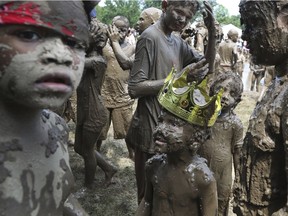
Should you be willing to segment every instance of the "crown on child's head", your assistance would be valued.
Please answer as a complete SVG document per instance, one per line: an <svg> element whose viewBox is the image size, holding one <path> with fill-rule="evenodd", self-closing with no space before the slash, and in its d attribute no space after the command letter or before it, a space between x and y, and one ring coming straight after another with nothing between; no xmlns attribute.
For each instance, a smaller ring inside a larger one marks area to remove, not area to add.
<svg viewBox="0 0 288 216"><path fill-rule="evenodd" d="M216 94L211 97L207 94L207 78L203 79L201 83L197 84L196 82L188 83L186 79L189 69L185 71L181 74L177 74L175 69L173 67L171 71L166 79L164 85L161 90L158 96L158 100L161 105L166 109L173 114L186 121L192 124L203 126L213 126L220 112L221 108L221 98L223 93L222 89Z"/></svg>

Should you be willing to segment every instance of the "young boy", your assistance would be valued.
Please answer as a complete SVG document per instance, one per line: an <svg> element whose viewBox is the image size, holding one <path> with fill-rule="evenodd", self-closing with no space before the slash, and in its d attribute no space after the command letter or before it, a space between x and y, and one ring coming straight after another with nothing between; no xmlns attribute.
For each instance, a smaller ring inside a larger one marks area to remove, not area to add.
<svg viewBox="0 0 288 216"><path fill-rule="evenodd" d="M157 126L154 131L155 152L162 154L154 156L146 162L145 173L146 180L145 195L137 210L136 216L197 215L208 215L215 216L217 213L217 197L216 182L211 171L208 167L204 158L200 158L196 153L201 144L205 142L210 134L209 126L213 125L217 117L220 106L220 94L211 98L207 97L203 94L203 88L196 88L195 83L191 86L186 85L182 85L185 80L181 77L174 82L174 77L169 75L167 79L173 82L166 81L163 88L159 94L159 102L165 109L161 111Z"/></svg>
<svg viewBox="0 0 288 216"><path fill-rule="evenodd" d="M186 215L195 215L215 216L217 212L217 197L216 182L211 171L208 167L204 158L199 157L196 152L199 147L207 138L209 134L209 129L202 127L190 124L174 115L166 111L162 111L160 116L158 125L155 130L154 135L156 152L165 154L156 155L147 161L145 171L147 177L145 195L137 210L136 216L158 216L177 215L181 216Z"/></svg>
<svg viewBox="0 0 288 216"><path fill-rule="evenodd" d="M243 142L243 126L241 121L233 111L234 109L241 100L241 95L243 91L243 85L240 76L233 72L227 72L218 75L212 83L210 90L210 95L213 95L223 88L221 103L222 108L221 112L211 130L211 137L199 148L199 155L207 159L209 168L213 171L217 183L218 203L218 215L220 216L227 215L227 212L232 183L232 162L233 160L235 173L236 173L239 162L240 153Z"/></svg>
<svg viewBox="0 0 288 216"><path fill-rule="evenodd" d="M107 122L107 113L101 97L101 88L104 80L107 63L103 55L103 51L108 39L107 30L107 26L100 22L95 17L90 24L91 39L89 49L86 53L85 66L83 75L80 83L77 89L77 122L76 126L74 150L83 157L85 165L85 186L88 188L93 189L95 186L94 182L97 164L105 173L105 180L104 185L105 187L109 185L113 176L117 170L113 165L109 164L99 152L95 151L95 147L102 130Z"/></svg>
<svg viewBox="0 0 288 216"><path fill-rule="evenodd" d="M88 22L82 1L57 2L51 1L0 1L0 117L0 211L2 215L51 215L58 216L63 215L87 214L80 208L76 210L74 204L78 205L70 194L73 184L73 176L69 164L69 158L67 146L68 130L63 119L45 108L56 108L63 104L79 84L84 65L85 55L85 47L88 43ZM64 202L69 198L65 209Z"/></svg>
<svg viewBox="0 0 288 216"><path fill-rule="evenodd" d="M133 111L132 106L134 102L130 97L128 93L128 87L127 82L129 75L129 68L124 68L120 61L117 61L116 57L117 53L113 51L112 47L108 43L103 50L103 54L107 60L107 68L103 85L102 90L102 95L104 103L108 113L108 120L97 143L97 148L99 151L103 140L107 139L107 136L111 123L113 123L114 139L124 139L128 131ZM113 18L112 23L113 27L118 29L119 35L119 40L118 44L129 59L134 53L134 45L130 44L125 41L129 28L129 22L127 18L123 16L117 16ZM134 160L134 152L132 148L127 145L128 155L130 159Z"/></svg>

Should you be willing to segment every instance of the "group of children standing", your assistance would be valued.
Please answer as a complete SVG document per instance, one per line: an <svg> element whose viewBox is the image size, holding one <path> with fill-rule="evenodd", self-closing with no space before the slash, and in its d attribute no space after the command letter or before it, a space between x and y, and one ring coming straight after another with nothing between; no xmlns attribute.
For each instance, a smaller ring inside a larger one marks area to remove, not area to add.
<svg viewBox="0 0 288 216"><path fill-rule="evenodd" d="M248 193L245 200L237 196L236 202L242 203L236 211L249 215L271 215L283 207L285 194L282 189L286 186L284 169L271 172L272 179L265 173L253 172L255 162L255 168L264 171L268 167L285 168L285 147L278 144L278 140L288 143L285 138L287 123L287 115L281 101L287 102L286 90L286 59L279 63L277 58L267 58L278 52L279 56L288 50L278 51L282 47L281 41L287 42L287 32L282 32L277 23L277 34L284 39L274 42L278 48L272 51L268 49L266 59L256 53L254 61L262 63L271 59L269 63L278 65L277 79L252 116L245 147L245 157L240 161L240 154L243 142L243 127L241 121L233 111L242 98L243 86L241 78L233 72L227 72L217 75L208 88L205 84L205 79L211 70L215 54L214 40L209 40L204 56L197 53L172 31L181 31L200 8L199 2L190 0L178 1L163 0L161 19L142 33L137 43L134 62L131 68L128 81L128 93L131 98L138 98L138 104L129 128L128 136L135 153L135 167L139 206L135 215L140 216L226 215L232 186L232 164L238 181L238 192L242 195ZM87 92L99 95L104 73L96 75L95 71L104 71L107 66L106 61L102 57L101 31L97 32L92 42L98 45L86 52L91 34L88 30L89 13L97 2L70 1L66 2L42 1L1 1L0 6L0 133L0 209L2 215L87 215L71 193L73 185L73 176L69 164L69 157L67 148L68 130L63 119L48 109L60 107L78 86L77 94L81 95L78 106L86 111L78 116L78 135L74 148L85 160L85 184L90 187L95 175L96 161L107 169L106 176L109 182L116 171L113 167L108 167L94 148L101 131L93 131L98 118L107 118L104 114L97 117L90 110L87 101L101 110L103 106L101 99L94 101ZM210 4L204 2L204 22L209 31L210 39L215 38L215 22ZM280 14L279 9L287 14L286 3L261 2L266 9L278 8L274 15ZM256 181L249 181L247 186L257 185L261 188L272 185L275 190L262 191L258 193L251 187L252 194L244 186L250 178L250 173ZM242 13L254 14L249 10L257 3L241 0ZM258 203L257 197L272 195L265 197L265 203ZM281 20L285 16L279 16L277 20L282 26L288 23ZM266 158L258 157L262 151L271 155ZM88 114L93 114L90 122L86 120ZM256 136L260 127L263 137ZM280 121L279 111L285 113L281 116L285 121ZM173 76L169 72L173 69L177 72ZM268 121L257 121L264 116ZM264 183L260 182L262 176L266 177ZM252 42L256 51L257 43ZM268 136L273 133L275 140ZM253 145L247 145L250 139ZM248 23L249 18L242 20ZM265 129L271 126L271 130Z"/></svg>

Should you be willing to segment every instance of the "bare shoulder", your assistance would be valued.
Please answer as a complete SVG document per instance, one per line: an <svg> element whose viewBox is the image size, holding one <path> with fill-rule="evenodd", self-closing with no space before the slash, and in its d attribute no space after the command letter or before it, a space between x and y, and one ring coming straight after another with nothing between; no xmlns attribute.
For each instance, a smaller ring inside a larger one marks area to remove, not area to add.
<svg viewBox="0 0 288 216"><path fill-rule="evenodd" d="M210 169L207 164L207 160L197 155L193 159L186 169L186 172L190 174L195 183L200 187L201 186L205 186L210 184L213 182L215 182L214 174L213 173Z"/></svg>
<svg viewBox="0 0 288 216"><path fill-rule="evenodd" d="M48 131L48 135L52 135L56 136L62 141L67 141L68 139L69 130L67 124L64 119L54 112L50 110L44 109L42 112L42 120L46 127Z"/></svg>
<svg viewBox="0 0 288 216"><path fill-rule="evenodd" d="M160 168L161 167L165 166L167 163L167 155L165 154L161 154L159 155L154 155L152 158L148 159L145 165L146 174L147 173L149 173L154 172Z"/></svg>

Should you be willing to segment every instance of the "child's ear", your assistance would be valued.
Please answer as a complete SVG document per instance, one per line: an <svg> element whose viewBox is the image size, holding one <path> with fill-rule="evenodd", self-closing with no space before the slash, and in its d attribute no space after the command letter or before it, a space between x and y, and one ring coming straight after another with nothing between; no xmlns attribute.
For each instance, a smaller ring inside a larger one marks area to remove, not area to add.
<svg viewBox="0 0 288 216"><path fill-rule="evenodd" d="M168 0L162 0L162 11L163 13L166 12L168 3Z"/></svg>

